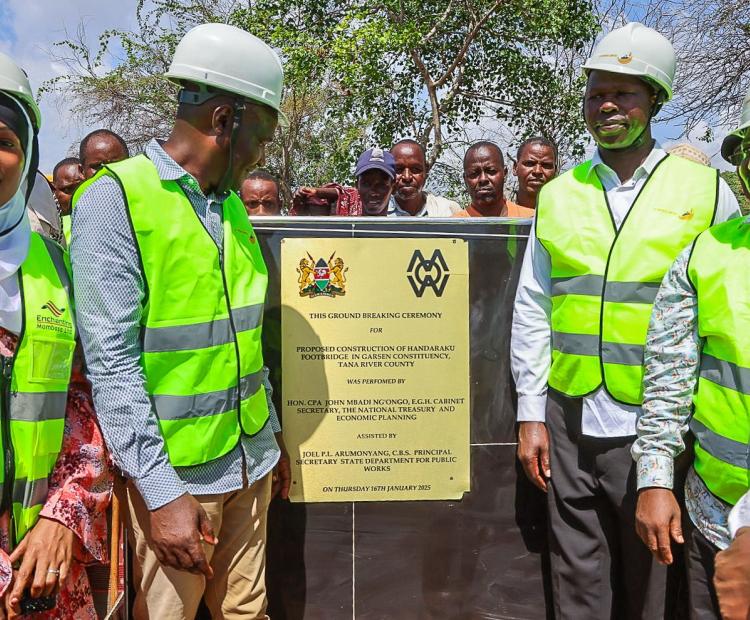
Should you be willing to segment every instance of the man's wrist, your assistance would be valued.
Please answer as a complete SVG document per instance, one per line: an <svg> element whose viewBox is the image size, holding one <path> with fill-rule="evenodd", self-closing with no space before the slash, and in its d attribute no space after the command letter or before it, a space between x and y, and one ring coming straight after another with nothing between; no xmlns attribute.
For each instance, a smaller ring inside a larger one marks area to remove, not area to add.
<svg viewBox="0 0 750 620"><path fill-rule="evenodd" d="M145 476L132 481L143 499L147 509L150 511L156 510L177 499L186 493L187 489L182 481L177 475L173 467L168 463Z"/></svg>
<svg viewBox="0 0 750 620"><path fill-rule="evenodd" d="M526 395L518 394L518 403L517 422L539 422L544 423L546 420L546 404L547 398L546 394L542 395Z"/></svg>
<svg viewBox="0 0 750 620"><path fill-rule="evenodd" d="M639 491L649 488L660 488L669 490L673 490L674 480L674 460L670 457L662 455L656 455L642 454L638 459L636 467L637 475L637 488Z"/></svg>

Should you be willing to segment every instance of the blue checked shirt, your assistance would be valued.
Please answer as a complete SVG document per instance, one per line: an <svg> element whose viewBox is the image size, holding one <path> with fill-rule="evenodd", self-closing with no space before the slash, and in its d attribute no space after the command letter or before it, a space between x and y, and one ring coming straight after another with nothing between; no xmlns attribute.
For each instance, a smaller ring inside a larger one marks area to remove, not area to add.
<svg viewBox="0 0 750 620"><path fill-rule="evenodd" d="M123 195L116 180L105 176L90 186L78 200L73 217L71 251L79 328L85 352L97 415L109 449L117 465L139 490L149 510L157 509L184 494L203 495L231 492L252 484L270 472L281 455L274 434L281 430L271 398L271 387L266 376L264 381L270 413L270 421L261 432L251 438L243 436L239 445L225 456L205 464L189 467L173 467L168 460L156 416L145 388L145 382L139 360L142 352L140 336L145 288L135 240L131 231ZM219 247L223 249L222 203L225 196L204 196L196 180L173 160L154 139L144 151L154 164L162 180L178 180L196 212Z"/></svg>

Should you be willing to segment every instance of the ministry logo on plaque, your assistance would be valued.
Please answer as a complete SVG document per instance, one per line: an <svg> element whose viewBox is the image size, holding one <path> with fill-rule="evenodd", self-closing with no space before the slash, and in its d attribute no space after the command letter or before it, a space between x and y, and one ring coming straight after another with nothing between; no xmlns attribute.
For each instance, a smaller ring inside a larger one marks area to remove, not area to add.
<svg viewBox="0 0 750 620"><path fill-rule="evenodd" d="M342 258L335 256L335 251L327 261L321 257L317 261L308 253L306 258L302 258L297 268L299 291L299 296L312 298L320 296L334 297L346 295L346 274L348 270Z"/></svg>

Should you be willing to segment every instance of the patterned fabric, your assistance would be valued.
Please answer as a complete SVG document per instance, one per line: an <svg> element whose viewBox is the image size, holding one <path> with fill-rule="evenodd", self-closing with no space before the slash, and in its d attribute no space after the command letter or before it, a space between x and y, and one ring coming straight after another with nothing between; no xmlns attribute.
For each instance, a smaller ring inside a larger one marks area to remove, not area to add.
<svg viewBox="0 0 750 620"><path fill-rule="evenodd" d="M698 376L701 342L698 332L698 312L697 297L686 273L692 245L682 252L664 278L654 304L646 343L643 412L637 423L638 438L633 445L632 454L637 463L637 488L657 487L673 489L674 481L674 458L685 450L684 438L692 411L692 397ZM692 467L685 483L685 497L686 507L693 523L710 542L722 549L729 545L728 515L731 507L712 495Z"/></svg>
<svg viewBox="0 0 750 620"><path fill-rule="evenodd" d="M332 215L337 216L362 216L363 212L361 199L356 188L340 185L336 183L329 183L322 186L324 188L328 188L335 189L338 195L336 203L335 209ZM289 211L289 216L294 216L307 215L309 208L308 202L313 203L319 206L328 202L324 199L316 198L308 198L304 199L296 199L296 201Z"/></svg>
<svg viewBox="0 0 750 620"><path fill-rule="evenodd" d="M27 616L38 620L69 619L97 619L85 566L97 562L107 562L107 527L106 512L111 496L113 480L113 473L102 435L96 421L88 385L78 365L74 369L68 396L65 426L62 448L50 480L48 498L39 516L56 521L73 531L77 540L74 549L74 559L67 579L62 586L57 598L57 605L54 610ZM11 579L11 570L8 553L9 545L9 516L7 512L0 516L0 596L8 589ZM17 343L15 336L0 327L0 353L11 356Z"/></svg>
<svg viewBox="0 0 750 620"><path fill-rule="evenodd" d="M71 251L79 328L86 355L97 415L108 446L118 467L134 482L150 510L158 508L187 492L196 495L224 493L242 488L245 476L249 485L266 475L275 466L280 454L274 435L281 430L271 399L271 387L266 375L264 380L270 412L270 422L256 436L243 438L236 448L219 459L198 466L173 468L168 460L156 417L147 394L140 364L140 320L147 289L139 265L138 249L131 230L124 199L117 181L110 177L103 177L90 186L77 202L73 215ZM177 180L197 214L220 249L223 239L221 207L223 196L204 196L197 181L175 162L154 139L144 150L163 180Z"/></svg>

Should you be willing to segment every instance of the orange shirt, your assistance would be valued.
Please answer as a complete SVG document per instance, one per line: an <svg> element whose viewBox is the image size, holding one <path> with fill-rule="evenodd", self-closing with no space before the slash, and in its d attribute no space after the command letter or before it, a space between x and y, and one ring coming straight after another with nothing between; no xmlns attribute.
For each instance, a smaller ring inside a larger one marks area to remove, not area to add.
<svg viewBox="0 0 750 620"><path fill-rule="evenodd" d="M481 213L470 204L466 209L455 212L452 217L505 217L532 218L536 210L521 206L509 200L505 200L504 207L498 210L498 212L485 215Z"/></svg>

